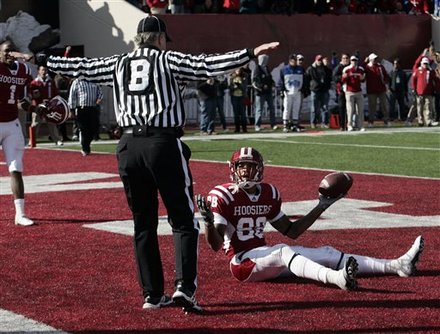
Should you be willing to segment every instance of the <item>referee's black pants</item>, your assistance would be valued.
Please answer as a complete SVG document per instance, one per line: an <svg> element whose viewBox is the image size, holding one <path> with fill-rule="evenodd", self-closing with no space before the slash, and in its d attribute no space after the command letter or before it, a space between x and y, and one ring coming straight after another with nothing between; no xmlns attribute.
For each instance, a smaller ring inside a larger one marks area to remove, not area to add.
<svg viewBox="0 0 440 334"><path fill-rule="evenodd" d="M99 133L100 115L98 107L78 107L76 110L76 121L79 131L79 138L82 149L85 153L91 153L91 143L94 138L95 134Z"/></svg>
<svg viewBox="0 0 440 334"><path fill-rule="evenodd" d="M139 280L144 296L161 297L164 293L164 278L157 234L158 222L158 190L168 213L169 221L172 227L175 251L175 259L176 281L182 281L184 286L192 292L196 291L197 277L197 264L199 223L194 217L194 210L192 176L188 164L191 153L189 147L173 134L156 132L143 136L135 136L131 133L123 134L117 148L117 156L119 164L119 171L124 187L129 206L132 212L134 221L134 244Z"/></svg>

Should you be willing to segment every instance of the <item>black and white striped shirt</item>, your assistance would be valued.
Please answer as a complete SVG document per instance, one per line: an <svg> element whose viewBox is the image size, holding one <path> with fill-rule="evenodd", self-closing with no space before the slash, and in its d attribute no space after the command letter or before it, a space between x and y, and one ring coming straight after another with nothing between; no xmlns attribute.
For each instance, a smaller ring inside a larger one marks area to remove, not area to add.
<svg viewBox="0 0 440 334"><path fill-rule="evenodd" d="M78 107L96 107L97 103L97 100L103 100L103 94L100 86L86 80L77 79L72 82L69 93L69 97L68 102L70 109L74 109Z"/></svg>
<svg viewBox="0 0 440 334"><path fill-rule="evenodd" d="M228 73L248 63L253 55L253 51L246 49L220 54L195 56L173 51L162 51L152 46L137 49L131 53L100 58L81 58L49 57L47 64L51 71L67 76L83 78L97 84L113 86L115 114L118 124L123 127L147 124L154 127L179 127L185 124L184 102L181 94L187 82L205 79Z"/></svg>

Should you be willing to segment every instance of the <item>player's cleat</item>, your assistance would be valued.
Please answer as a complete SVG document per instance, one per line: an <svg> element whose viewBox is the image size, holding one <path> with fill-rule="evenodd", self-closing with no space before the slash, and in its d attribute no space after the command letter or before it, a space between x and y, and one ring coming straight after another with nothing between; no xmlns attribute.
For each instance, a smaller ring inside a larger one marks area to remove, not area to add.
<svg viewBox="0 0 440 334"><path fill-rule="evenodd" d="M143 305L143 309L157 309L162 307L167 306L173 303L173 301L170 296L166 295L161 296L163 297L158 297L156 298L148 296L145 299L145 301Z"/></svg>
<svg viewBox="0 0 440 334"><path fill-rule="evenodd" d="M338 285L341 289L346 290L356 290L358 286L356 278L356 276L358 269L358 264L355 258L351 256L350 256L345 263L344 268L340 269L341 275L341 279L339 284Z"/></svg>
<svg viewBox="0 0 440 334"><path fill-rule="evenodd" d="M15 219L15 225L26 226L30 226L34 224L34 222L32 220L25 216L16 216Z"/></svg>
<svg viewBox="0 0 440 334"><path fill-rule="evenodd" d="M412 275L416 272L416 266L424 249L424 239L422 236L418 236L409 250L402 256L397 259L397 267L398 265L397 274L401 277L408 277Z"/></svg>
<svg viewBox="0 0 440 334"><path fill-rule="evenodd" d="M199 313L203 310L202 309L198 304L195 298L194 294L193 294L180 283L178 283L177 286L176 290L172 297L172 299L177 306L182 307L183 311L186 313Z"/></svg>

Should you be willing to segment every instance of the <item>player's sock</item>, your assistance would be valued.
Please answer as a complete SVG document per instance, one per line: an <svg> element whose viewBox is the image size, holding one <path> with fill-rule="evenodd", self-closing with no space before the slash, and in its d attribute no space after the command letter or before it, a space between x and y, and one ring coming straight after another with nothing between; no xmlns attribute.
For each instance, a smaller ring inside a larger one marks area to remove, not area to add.
<svg viewBox="0 0 440 334"><path fill-rule="evenodd" d="M16 212L16 216L21 217L25 215L24 208L24 199L15 199L14 202Z"/></svg>
<svg viewBox="0 0 440 334"><path fill-rule="evenodd" d="M354 280L354 284L355 282L354 277L355 273L350 273L345 266L340 270L337 271L323 266L296 253L291 259L289 265L289 269L295 276L310 279L321 282L325 284L334 284L338 286L342 289L350 289L351 285L353 285L351 281Z"/></svg>

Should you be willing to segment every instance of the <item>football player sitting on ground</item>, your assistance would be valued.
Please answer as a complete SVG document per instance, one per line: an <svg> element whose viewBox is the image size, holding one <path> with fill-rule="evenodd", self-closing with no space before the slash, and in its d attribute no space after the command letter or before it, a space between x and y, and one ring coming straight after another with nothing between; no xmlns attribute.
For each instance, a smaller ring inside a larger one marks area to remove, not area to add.
<svg viewBox="0 0 440 334"><path fill-rule="evenodd" d="M330 246L311 248L281 244L270 246L265 243L264 228L267 222L284 235L294 240L304 232L320 217L322 213L338 200L347 194L343 194L335 198L330 198L320 195L318 204L303 217L293 222L281 211L281 195L274 185L262 182L264 169L262 157L258 151L249 147L244 147L233 153L229 166L232 182L216 186L209 193L207 200L200 193L196 199L199 210L205 222L205 238L214 252L223 248L230 261L230 271L236 279L243 282L262 281L283 276L294 276L311 279L326 284L333 284L345 290L352 290L357 288L356 274L396 274L402 277L410 276L415 273L417 263L424 247L423 236L418 236L408 252L396 259L380 259L351 254L346 254Z"/></svg>

